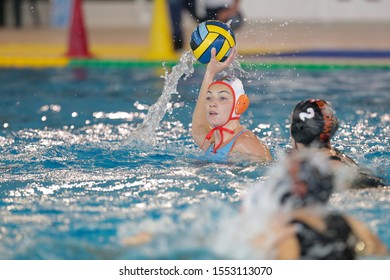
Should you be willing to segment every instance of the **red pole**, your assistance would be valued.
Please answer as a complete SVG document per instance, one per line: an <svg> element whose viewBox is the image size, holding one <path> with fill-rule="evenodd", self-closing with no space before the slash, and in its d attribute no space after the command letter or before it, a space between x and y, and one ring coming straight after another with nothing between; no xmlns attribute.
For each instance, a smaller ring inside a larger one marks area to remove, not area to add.
<svg viewBox="0 0 390 280"><path fill-rule="evenodd" d="M73 0L72 16L69 37L68 51L65 55L69 57L82 58L88 58L92 57L88 49L87 34L84 25L82 6L82 0Z"/></svg>

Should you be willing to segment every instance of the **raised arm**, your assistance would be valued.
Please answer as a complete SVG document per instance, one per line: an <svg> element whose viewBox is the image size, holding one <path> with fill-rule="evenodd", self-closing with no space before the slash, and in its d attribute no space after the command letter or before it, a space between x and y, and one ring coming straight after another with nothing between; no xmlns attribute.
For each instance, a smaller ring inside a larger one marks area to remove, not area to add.
<svg viewBox="0 0 390 280"><path fill-rule="evenodd" d="M388 250L386 246L382 242L377 235L370 230L365 224L351 217L346 217L348 223L351 227L353 231L360 241L357 244L355 249L360 253L364 255L371 255L384 256L388 254Z"/></svg>
<svg viewBox="0 0 390 280"><path fill-rule="evenodd" d="M208 120L207 120L205 104L207 91L210 84L213 82L216 75L231 65L237 54L237 50L235 46L231 52L227 59L223 62L219 62L216 58L216 51L214 47L211 51L211 59L206 68L205 74L203 80L199 93L196 105L194 111L192 119L192 136L196 144L201 147L206 136L211 129Z"/></svg>

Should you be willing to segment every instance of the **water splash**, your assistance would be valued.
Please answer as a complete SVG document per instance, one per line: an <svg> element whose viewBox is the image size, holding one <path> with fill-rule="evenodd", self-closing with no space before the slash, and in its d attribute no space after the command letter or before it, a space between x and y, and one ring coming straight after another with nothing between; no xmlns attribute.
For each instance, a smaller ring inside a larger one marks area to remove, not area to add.
<svg viewBox="0 0 390 280"><path fill-rule="evenodd" d="M196 61L191 51L188 51L183 53L179 61L179 63L172 68L172 72L169 74L165 67L165 78L164 86L162 94L155 104L150 106L147 114L142 124L134 131L133 135L133 139L141 140L147 143L147 144L154 145L156 141L155 133L159 126L160 122L163 118L168 108L168 105L171 99L173 93L177 93L177 84L180 79L184 74L184 79L186 79L192 75L194 71L193 64Z"/></svg>

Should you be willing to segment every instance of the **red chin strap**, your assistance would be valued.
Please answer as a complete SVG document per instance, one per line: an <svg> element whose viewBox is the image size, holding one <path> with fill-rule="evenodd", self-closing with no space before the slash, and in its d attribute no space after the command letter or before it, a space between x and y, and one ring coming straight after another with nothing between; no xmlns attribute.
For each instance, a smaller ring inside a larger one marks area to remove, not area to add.
<svg viewBox="0 0 390 280"><path fill-rule="evenodd" d="M217 126L219 127L215 127L212 129L210 131L206 136L206 139L209 140L210 140L214 132L218 130L220 134L220 138L221 138L218 144L216 145L214 144L213 152L216 153L216 152L220 147L222 144L224 139L223 135L223 131L228 132L226 133L234 134L234 130L231 130L226 128L222 126Z"/></svg>

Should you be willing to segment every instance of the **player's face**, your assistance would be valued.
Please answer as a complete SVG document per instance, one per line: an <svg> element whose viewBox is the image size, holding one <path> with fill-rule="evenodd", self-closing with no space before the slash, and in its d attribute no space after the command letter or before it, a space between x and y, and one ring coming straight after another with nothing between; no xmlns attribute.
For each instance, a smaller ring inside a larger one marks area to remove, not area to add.
<svg viewBox="0 0 390 280"><path fill-rule="evenodd" d="M233 94L231 90L228 86L221 84L213 84L209 89L206 96L206 100L205 104L206 108L207 118L209 122L212 126L220 126L226 124L228 121L232 112L234 99Z"/></svg>

